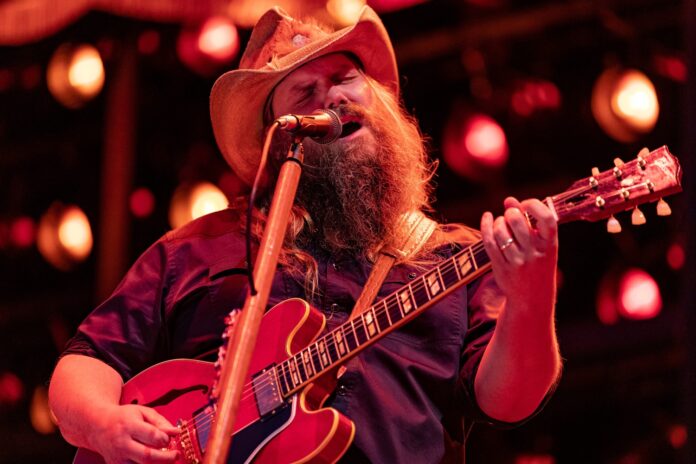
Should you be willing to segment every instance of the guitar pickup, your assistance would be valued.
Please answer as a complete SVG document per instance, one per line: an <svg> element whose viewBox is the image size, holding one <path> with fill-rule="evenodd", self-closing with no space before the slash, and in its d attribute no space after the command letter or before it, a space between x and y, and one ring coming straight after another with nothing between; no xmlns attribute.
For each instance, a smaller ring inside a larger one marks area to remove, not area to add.
<svg viewBox="0 0 696 464"><path fill-rule="evenodd" d="M278 385L278 380L276 374L276 369L272 365L255 374L252 378L252 384L258 410L261 417L265 416L269 414L274 414L279 408L285 404Z"/></svg>

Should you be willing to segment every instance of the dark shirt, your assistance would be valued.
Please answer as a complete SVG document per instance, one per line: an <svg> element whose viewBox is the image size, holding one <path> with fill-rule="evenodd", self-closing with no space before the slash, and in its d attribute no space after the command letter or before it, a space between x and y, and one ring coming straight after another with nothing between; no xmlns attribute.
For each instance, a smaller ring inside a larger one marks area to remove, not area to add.
<svg viewBox="0 0 696 464"><path fill-rule="evenodd" d="M353 420L356 426L355 441L344 460L353 462L397 463L436 463L451 455L453 442L462 442L461 419L494 422L477 407L473 392L474 376L485 347L492 334L498 312L504 300L491 275L487 274L467 286L462 286L407 325L391 333L350 361L329 404ZM79 327L64 354L73 353L99 358L117 370L125 380L155 363L174 358L194 358L214 360L228 311L243 306L247 290L246 278L234 272L243 267L245 258L244 238L239 229L239 218L232 210L226 210L202 218L167 234L142 254L110 297L93 311ZM326 315L328 330L346 320L371 270L371 263L362 260L335 259L325 253L316 253L319 275L319 295L311 303ZM281 268L275 275L268 308L290 297L306 298L302 283ZM391 269L377 297L386 296L412 280L420 272L400 264ZM456 246L444 246L437 252L445 258L456 252Z"/></svg>

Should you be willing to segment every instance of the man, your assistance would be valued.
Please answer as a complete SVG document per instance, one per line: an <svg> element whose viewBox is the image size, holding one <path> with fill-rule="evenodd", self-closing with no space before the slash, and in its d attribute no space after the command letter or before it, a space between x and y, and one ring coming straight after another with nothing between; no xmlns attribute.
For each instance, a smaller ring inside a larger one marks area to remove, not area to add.
<svg viewBox="0 0 696 464"><path fill-rule="evenodd" d="M381 249L404 236L403 214L429 209L431 168L417 124L399 106L398 75L393 51L384 27L372 10L365 6L358 24L331 33L317 23L296 21L277 8L266 13L254 29L239 68L218 78L211 96L211 113L216 139L227 161L243 181L253 182L266 127L281 114L309 114L318 109L332 108L340 115L345 127L340 140L324 146L305 140L305 165L268 307L290 297L303 297L326 314L329 329L346 320ZM461 417L506 425L522 422L538 409L559 377L560 363L554 326L555 279L557 238L554 216L540 201L506 199L504 215L496 218L486 212L481 219L481 235L494 271L449 295L408 325L388 335L350 361L329 404L350 418L356 425L355 440L343 458L348 462L441 462L457 455L456 442L462 442ZM85 320L57 366L51 382L50 402L64 437L74 445L95 450L109 462L173 462L177 451L163 449L176 429L156 411L140 405L118 405L122 382L159 361L178 357L214 359L227 310L242 306L247 290L245 281L232 275L244 263L244 208L231 207L167 234L142 255L113 294ZM416 252L401 259L388 274L378 296L382 298L478 236L467 227L441 225ZM290 139L277 135L268 172L272 182ZM258 240L267 212L268 194L257 205L251 233ZM535 219L533 228L524 213Z"/></svg>

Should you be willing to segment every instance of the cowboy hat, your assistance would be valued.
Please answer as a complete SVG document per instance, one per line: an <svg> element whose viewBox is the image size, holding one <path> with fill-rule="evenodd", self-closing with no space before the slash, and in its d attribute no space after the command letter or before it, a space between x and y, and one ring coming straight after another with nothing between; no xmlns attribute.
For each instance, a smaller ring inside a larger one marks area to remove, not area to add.
<svg viewBox="0 0 696 464"><path fill-rule="evenodd" d="M331 53L342 52L351 54L358 59L365 73L399 94L398 74L394 52L386 30L376 13L370 7L364 6L356 24L331 32L315 24L301 22L291 17L279 7L275 7L264 14L254 28L238 69L226 73L219 77L212 88L210 100L210 110L213 130L218 145L225 159L242 181L252 184L257 169L265 131L263 114L266 102L276 85L291 72L314 59Z"/></svg>

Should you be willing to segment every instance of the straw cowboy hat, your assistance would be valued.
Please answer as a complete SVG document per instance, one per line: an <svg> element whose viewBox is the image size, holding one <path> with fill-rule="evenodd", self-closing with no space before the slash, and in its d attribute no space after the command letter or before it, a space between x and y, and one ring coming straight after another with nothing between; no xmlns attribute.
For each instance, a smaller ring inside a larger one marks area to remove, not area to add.
<svg viewBox="0 0 696 464"><path fill-rule="evenodd" d="M212 125L217 143L226 160L239 177L247 184L252 184L257 169L265 130L263 116L265 106L268 98L277 84L291 72L314 59L331 53L342 52L354 55L360 62L365 73L399 94L398 73L393 48L385 28L376 13L365 5L356 24L331 32L325 30L317 24L305 23L291 17L279 7L275 7L264 14L254 28L237 70L229 71L218 78L212 89L210 103Z"/></svg>

